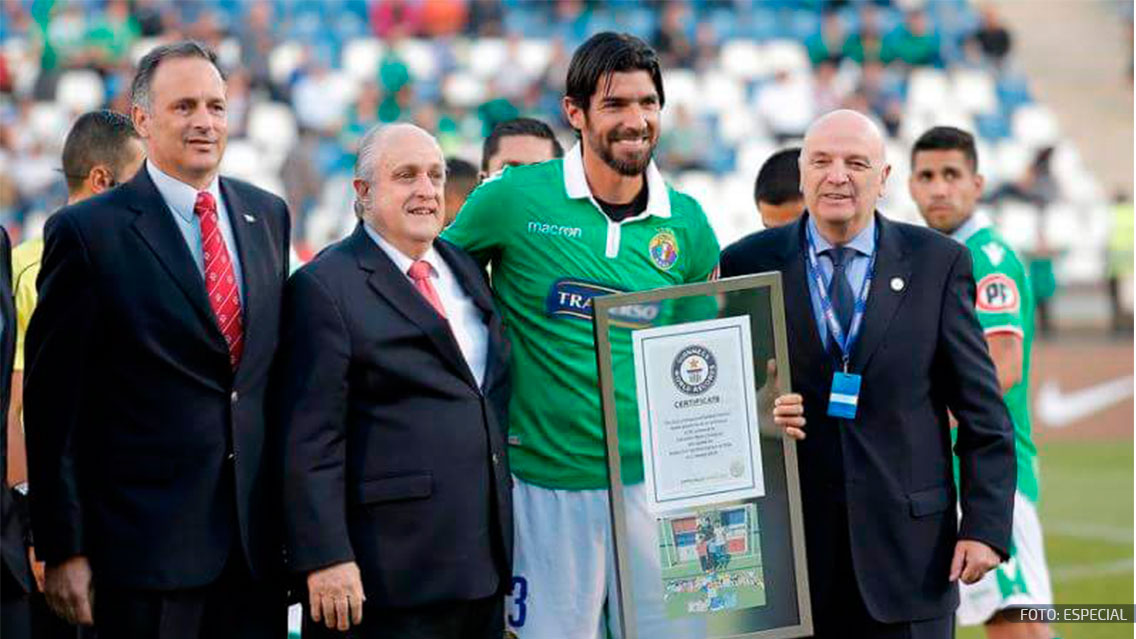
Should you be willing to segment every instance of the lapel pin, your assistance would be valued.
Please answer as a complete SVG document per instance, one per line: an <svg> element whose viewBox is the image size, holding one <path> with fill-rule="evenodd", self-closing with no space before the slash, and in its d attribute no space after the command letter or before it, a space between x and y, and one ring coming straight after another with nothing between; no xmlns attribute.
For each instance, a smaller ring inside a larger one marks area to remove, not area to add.
<svg viewBox="0 0 1136 639"><path fill-rule="evenodd" d="M244 214L244 219L249 223L255 223L256 219L253 215L248 214Z"/></svg>
<svg viewBox="0 0 1136 639"><path fill-rule="evenodd" d="M905 286L905 281L899 277L894 277L890 282L891 289L896 292L899 292L903 290Z"/></svg>

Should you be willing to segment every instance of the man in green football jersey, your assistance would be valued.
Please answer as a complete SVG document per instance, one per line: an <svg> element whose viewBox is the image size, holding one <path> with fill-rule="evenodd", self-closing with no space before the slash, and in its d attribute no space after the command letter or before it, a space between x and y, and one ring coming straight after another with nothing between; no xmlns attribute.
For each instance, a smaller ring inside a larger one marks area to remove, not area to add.
<svg viewBox="0 0 1136 639"><path fill-rule="evenodd" d="M1034 304L1030 284L1020 258L976 208L985 180L977 171L977 156L973 135L954 127L934 127L923 134L913 146L909 190L927 224L966 245L972 255L977 286L976 313L984 329L1003 395L1014 425L1017 466L1017 479L1010 558L973 585L962 585L958 620L965 625L984 624L990 639L1047 639L1053 635L1044 623L1009 623L1006 612L1022 606L1053 605L1052 593L1043 551L1042 534L1037 512L1039 488L1036 452L1031 436L1028 396L1030 359L1034 328Z"/></svg>
<svg viewBox="0 0 1136 639"><path fill-rule="evenodd" d="M594 35L575 52L568 71L563 109L580 140L564 157L536 165L512 167L476 188L444 236L492 268L492 285L513 346L513 395L510 407L510 461L517 480L514 489L516 536L513 589L508 617L509 629L523 639L602 637L616 626L612 606L616 603L602 419L592 327L592 299L597 296L708 280L716 268L719 245L698 202L667 185L652 159L660 128L660 114L665 98L656 52L634 36L607 32ZM656 524L646 509L638 420L633 387L630 329L612 331L622 464L634 569L632 579L640 637L665 637L663 627L676 628L663 611ZM620 325L633 328L650 325L674 310L657 304L621 308Z"/></svg>

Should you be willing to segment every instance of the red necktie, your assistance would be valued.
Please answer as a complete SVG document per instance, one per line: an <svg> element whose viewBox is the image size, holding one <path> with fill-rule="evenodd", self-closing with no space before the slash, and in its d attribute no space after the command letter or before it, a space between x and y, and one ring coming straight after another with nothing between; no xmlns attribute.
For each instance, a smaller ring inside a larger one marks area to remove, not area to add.
<svg viewBox="0 0 1136 639"><path fill-rule="evenodd" d="M446 318L445 310L437 293L430 281L430 276L432 269L431 265L425 261L420 260L413 263L408 270L408 275L413 281L416 288L442 318Z"/></svg>
<svg viewBox="0 0 1136 639"><path fill-rule="evenodd" d="M216 203L212 195L207 192L199 192L195 203L194 212L199 218L202 242L205 278L209 301L222 334L228 346L231 366L236 369L243 350L243 326L239 293L230 256L220 231Z"/></svg>

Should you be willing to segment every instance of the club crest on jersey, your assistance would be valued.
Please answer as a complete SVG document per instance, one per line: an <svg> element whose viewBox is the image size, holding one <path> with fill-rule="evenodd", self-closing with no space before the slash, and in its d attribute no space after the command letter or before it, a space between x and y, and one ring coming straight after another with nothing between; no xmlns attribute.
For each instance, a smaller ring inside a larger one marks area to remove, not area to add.
<svg viewBox="0 0 1136 639"><path fill-rule="evenodd" d="M673 267L677 260L679 251L677 238L673 232L669 229L660 229L650 241L648 249L651 259L655 266L661 270L666 271Z"/></svg>
<svg viewBox="0 0 1136 639"><path fill-rule="evenodd" d="M546 314L551 317L565 317L591 321L594 315L593 304L594 297L626 292L622 289L608 285L585 281L565 278L554 282L546 298ZM623 306L611 309L610 318L613 325L626 328L644 328L652 325L660 313L660 303L648 303Z"/></svg>
<svg viewBox="0 0 1136 639"><path fill-rule="evenodd" d="M672 364L672 380L676 388L687 395L698 395L704 393L714 385L717 375L717 366L715 357L709 349L699 345L692 345L684 348L677 354Z"/></svg>
<svg viewBox="0 0 1136 639"><path fill-rule="evenodd" d="M1020 307L1020 295L1017 285L1013 279L1001 273L995 273L982 278L977 285L977 300L976 307L979 312L995 313L1016 312Z"/></svg>

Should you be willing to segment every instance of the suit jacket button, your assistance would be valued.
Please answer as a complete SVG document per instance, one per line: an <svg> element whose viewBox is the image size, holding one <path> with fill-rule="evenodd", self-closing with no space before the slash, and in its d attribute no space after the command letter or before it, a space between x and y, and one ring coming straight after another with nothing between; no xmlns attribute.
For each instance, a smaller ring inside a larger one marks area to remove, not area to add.
<svg viewBox="0 0 1136 639"><path fill-rule="evenodd" d="M231 462L235 460L235 454L234 452L230 452L227 456L227 460Z"/></svg>
<svg viewBox="0 0 1136 639"><path fill-rule="evenodd" d="M237 391L233 391L230 396L231 405L232 404L236 404L239 400L239 395Z"/></svg>

